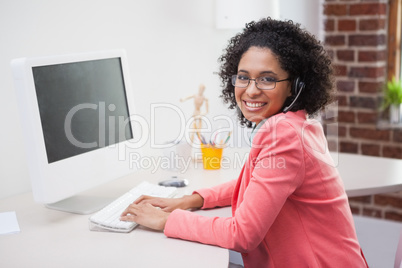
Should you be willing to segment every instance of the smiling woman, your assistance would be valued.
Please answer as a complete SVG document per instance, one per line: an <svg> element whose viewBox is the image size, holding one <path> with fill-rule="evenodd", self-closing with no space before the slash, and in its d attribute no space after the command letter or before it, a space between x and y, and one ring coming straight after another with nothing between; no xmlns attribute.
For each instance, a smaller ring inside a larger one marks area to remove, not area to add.
<svg viewBox="0 0 402 268"><path fill-rule="evenodd" d="M235 97L235 86L232 82L232 76L236 74L245 74L243 68L239 63L246 64L243 58L249 53L250 48L269 49L271 56L267 64L276 66L276 70L259 70L262 72L268 72L266 78L273 80L277 83L281 80L290 80L290 82L279 83L280 87L286 86L295 89L303 83L303 93L299 95L297 101L293 103L297 90L293 91L291 95L288 96L283 104L283 108L293 104L289 109L291 111L305 110L309 116L313 116L328 103L333 100L333 70L330 59L320 42L308 33L300 30L299 26L291 22L287 25L277 23L273 20L267 20L263 26L261 22L252 22L247 25L245 30L232 38L224 54L219 59L221 63L220 75L223 87L222 96L225 103L229 103L229 109L240 108ZM238 110L238 116L241 124L251 127L253 122L244 116L241 110ZM246 78L254 78L247 74ZM257 78L263 74L258 74ZM266 91L260 87L264 92Z"/></svg>
<svg viewBox="0 0 402 268"><path fill-rule="evenodd" d="M245 267L368 267L358 242L350 209L342 181L328 150L319 153L311 148L327 148L326 140L321 124L307 118L325 107L331 100L333 86L331 60L318 41L291 21L278 21L269 18L247 24L245 30L232 38L224 54L220 59L222 64L220 74L223 85L222 96L232 109L237 109L241 123L250 126L255 125L252 135L252 147L238 178L212 188L202 189L181 198L167 199L144 197L129 206L122 216L122 220L131 220L154 229L163 230L166 236L200 242L230 249L241 253ZM232 217L205 217L186 210L190 208L205 209L232 205Z"/></svg>
<svg viewBox="0 0 402 268"><path fill-rule="evenodd" d="M287 98L291 96L291 86L287 78L281 79L289 75L280 66L278 61L269 48L252 47L244 53L239 63L239 69L235 83L235 94L236 102L242 113L247 120L257 124L262 120L278 113L281 109ZM236 82L239 81L248 81L247 84ZM255 84L250 84L250 80L254 80ZM283 81L283 83L276 83L279 81ZM254 79L249 78L254 76Z"/></svg>

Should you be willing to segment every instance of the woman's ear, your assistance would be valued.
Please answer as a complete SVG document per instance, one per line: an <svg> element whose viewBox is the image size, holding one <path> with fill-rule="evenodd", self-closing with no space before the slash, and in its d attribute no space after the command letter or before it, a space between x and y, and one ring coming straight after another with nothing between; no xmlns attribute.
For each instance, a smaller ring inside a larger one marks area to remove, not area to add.
<svg viewBox="0 0 402 268"><path fill-rule="evenodd" d="M287 88L288 92L287 97L291 97L292 95L292 85L293 87L292 83L289 83L288 87Z"/></svg>

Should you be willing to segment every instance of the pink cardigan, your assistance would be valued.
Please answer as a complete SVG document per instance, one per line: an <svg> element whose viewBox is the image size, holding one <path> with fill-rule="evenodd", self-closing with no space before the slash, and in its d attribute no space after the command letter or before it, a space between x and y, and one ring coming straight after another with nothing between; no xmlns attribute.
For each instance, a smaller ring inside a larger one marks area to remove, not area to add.
<svg viewBox="0 0 402 268"><path fill-rule="evenodd" d="M203 209L232 205L232 217L225 218L200 216L189 211L176 210L171 213L166 224L164 232L166 236L215 245L241 252L245 267L367 267L356 236L353 220L342 182L326 146L326 140L320 123L314 120L306 120L306 112L301 111L294 113L279 114L268 119L258 131L253 139L251 151L238 179L212 188L197 191L204 199Z"/></svg>

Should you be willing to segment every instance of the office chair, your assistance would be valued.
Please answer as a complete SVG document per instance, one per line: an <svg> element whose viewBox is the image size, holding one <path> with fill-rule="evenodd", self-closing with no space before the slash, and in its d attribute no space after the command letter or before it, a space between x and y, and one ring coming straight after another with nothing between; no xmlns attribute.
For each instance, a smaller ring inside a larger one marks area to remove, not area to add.
<svg viewBox="0 0 402 268"><path fill-rule="evenodd" d="M402 268L402 229L399 236L399 240L395 256L395 261L394 268Z"/></svg>

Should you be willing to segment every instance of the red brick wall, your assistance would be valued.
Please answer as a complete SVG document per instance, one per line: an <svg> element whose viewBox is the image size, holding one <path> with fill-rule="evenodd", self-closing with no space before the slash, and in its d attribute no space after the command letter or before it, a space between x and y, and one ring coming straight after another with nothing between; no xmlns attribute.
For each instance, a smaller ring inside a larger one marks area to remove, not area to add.
<svg viewBox="0 0 402 268"><path fill-rule="evenodd" d="M336 74L338 121L338 136L328 137L330 149L350 153L402 159L402 128L394 129L387 127L379 127L378 121L386 117L386 113L382 113L379 109L382 93L382 86L386 80L387 50L387 16L388 2L384 0L324 0L324 23L325 35L324 44L332 56ZM350 202L353 213L402 221L402 192L390 194L350 198Z"/></svg>

